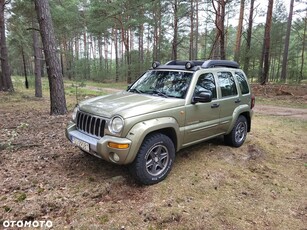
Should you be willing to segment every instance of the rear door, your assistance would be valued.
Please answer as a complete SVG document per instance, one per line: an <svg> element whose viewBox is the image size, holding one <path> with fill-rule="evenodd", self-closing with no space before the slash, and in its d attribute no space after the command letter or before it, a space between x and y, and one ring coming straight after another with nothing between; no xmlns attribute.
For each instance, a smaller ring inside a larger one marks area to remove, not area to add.
<svg viewBox="0 0 307 230"><path fill-rule="evenodd" d="M227 131L232 120L234 111L241 103L241 101L233 73L230 71L224 70L226 71L221 71L217 72L218 82L220 90L219 95L220 93L220 98L219 102L220 106L220 126L222 131L225 132Z"/></svg>

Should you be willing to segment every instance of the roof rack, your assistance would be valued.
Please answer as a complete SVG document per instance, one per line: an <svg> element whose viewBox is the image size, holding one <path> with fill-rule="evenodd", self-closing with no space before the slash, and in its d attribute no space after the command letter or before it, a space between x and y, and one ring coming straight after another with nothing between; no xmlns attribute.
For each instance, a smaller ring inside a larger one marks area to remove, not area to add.
<svg viewBox="0 0 307 230"><path fill-rule="evenodd" d="M234 61L224 60L193 60L189 61L177 60L172 60L166 63L167 64L162 65L161 66L159 62L154 62L152 66L154 70L155 68L161 69L173 69L186 70L190 70L195 71L200 69L201 68L207 68L222 67L235 68L239 68L239 64L238 63Z"/></svg>

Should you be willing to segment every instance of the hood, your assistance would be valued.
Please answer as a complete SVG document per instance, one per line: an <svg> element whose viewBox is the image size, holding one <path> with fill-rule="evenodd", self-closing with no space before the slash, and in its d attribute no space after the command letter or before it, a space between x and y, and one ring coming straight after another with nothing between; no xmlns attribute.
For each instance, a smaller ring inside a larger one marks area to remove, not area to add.
<svg viewBox="0 0 307 230"><path fill-rule="evenodd" d="M158 96L154 96L145 94L139 94L122 91L114 94L92 98L84 101L80 103L80 110L96 115L110 118L114 115L119 115L123 117L123 118L127 118L139 115L160 111L179 106L183 106L185 102L183 99L170 98L166 98Z"/></svg>

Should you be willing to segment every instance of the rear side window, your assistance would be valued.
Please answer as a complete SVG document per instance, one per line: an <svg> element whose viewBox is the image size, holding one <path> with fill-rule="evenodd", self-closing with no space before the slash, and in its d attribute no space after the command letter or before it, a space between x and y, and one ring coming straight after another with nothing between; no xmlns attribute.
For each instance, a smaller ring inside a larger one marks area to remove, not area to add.
<svg viewBox="0 0 307 230"><path fill-rule="evenodd" d="M218 74L219 84L221 89L222 97L225 97L234 96L238 94L234 78L231 72L218 72Z"/></svg>
<svg viewBox="0 0 307 230"><path fill-rule="evenodd" d="M240 88L242 94L247 94L249 93L249 89L248 84L246 78L243 73L239 72L236 72L235 75L238 81Z"/></svg>

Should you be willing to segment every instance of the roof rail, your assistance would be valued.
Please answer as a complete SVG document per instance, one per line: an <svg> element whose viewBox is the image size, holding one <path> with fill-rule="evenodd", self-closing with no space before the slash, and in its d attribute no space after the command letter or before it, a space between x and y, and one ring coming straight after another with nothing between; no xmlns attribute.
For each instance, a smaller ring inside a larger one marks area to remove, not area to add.
<svg viewBox="0 0 307 230"><path fill-rule="evenodd" d="M195 66L201 66L204 62L204 60L187 60L189 61L185 60L172 60L168 62L164 65L181 65L186 66L184 65L188 62L192 62L194 65Z"/></svg>
<svg viewBox="0 0 307 230"><path fill-rule="evenodd" d="M221 67L238 68L239 68L239 64L238 63L234 61L224 60L206 60L202 65L201 67L204 68L208 68Z"/></svg>

